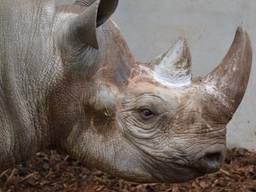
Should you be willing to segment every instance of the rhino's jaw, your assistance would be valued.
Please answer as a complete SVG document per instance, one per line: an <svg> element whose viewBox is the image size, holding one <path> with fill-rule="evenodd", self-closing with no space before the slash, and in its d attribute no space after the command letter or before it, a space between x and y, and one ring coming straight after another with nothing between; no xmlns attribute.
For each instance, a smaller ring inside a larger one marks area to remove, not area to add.
<svg viewBox="0 0 256 192"><path fill-rule="evenodd" d="M128 142L125 146L125 153L121 154L120 159L116 156L115 162L111 168L112 169L107 169L104 166L103 170L127 180L139 183L179 183L188 181L207 174L217 172L220 168L224 160L224 155L217 159L213 160L205 160L199 159L193 162L188 162L185 164L161 159L157 159L155 156L151 156L135 146L131 145ZM131 148L126 148L129 144Z"/></svg>
<svg viewBox="0 0 256 192"><path fill-rule="evenodd" d="M175 160L171 161L167 159L158 159L155 155L149 154L135 146L133 148L134 154L130 151L122 155L126 156L127 164L123 164L120 160L120 165L117 160L115 166L116 169L111 171L111 173L130 181L141 183L177 183L186 182L201 176L219 171L224 161L224 145L218 146L217 144L216 148L223 148L223 151L211 153L208 153L212 155L204 155L197 159L192 160L193 158L185 163L179 163L185 157L176 157L173 159L177 158L177 163ZM192 155L184 154L187 157ZM109 172L109 170L103 170Z"/></svg>
<svg viewBox="0 0 256 192"><path fill-rule="evenodd" d="M224 161L224 157L225 147L224 145L214 145L203 151L198 153L197 157L191 157L191 161L184 163L180 163L179 159L177 154L177 161L170 162L167 160L161 160L154 157L149 157L148 154L144 156L146 157L144 165L146 165L146 170L151 174L152 178L151 182L172 183L176 183L185 182L207 174L213 173L219 171ZM211 152L218 148L221 151ZM183 154L186 156L192 156L187 154ZM184 157L180 157L181 160Z"/></svg>
<svg viewBox="0 0 256 192"><path fill-rule="evenodd" d="M128 180L137 182L146 183L177 183L186 182L201 176L219 171L224 161L226 148L225 144L219 144L213 145L203 150L200 144L190 144L190 146L195 146L189 150L184 149L189 145L184 145L183 149L175 149L175 146L170 146L169 151L167 152L159 151L158 153L152 149L140 147L131 143L135 141L130 141L130 143L136 151L136 155L133 155L138 157L132 166L128 170L124 171L117 175ZM132 171L132 177L126 174ZM126 157L129 159L130 155ZM181 145L180 148L183 148Z"/></svg>

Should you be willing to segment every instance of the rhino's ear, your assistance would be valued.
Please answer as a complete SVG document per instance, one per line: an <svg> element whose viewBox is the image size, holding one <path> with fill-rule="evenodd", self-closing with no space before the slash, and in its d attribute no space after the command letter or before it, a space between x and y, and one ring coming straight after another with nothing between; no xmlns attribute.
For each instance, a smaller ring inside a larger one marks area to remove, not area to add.
<svg viewBox="0 0 256 192"><path fill-rule="evenodd" d="M72 20L69 25L69 37L73 42L80 43L86 45L88 45L94 48L98 49L98 45L96 33L96 28L103 24L111 15L115 10L117 6L118 0L80 0L75 2L75 5L80 7L82 11L79 15L72 19Z"/></svg>
<svg viewBox="0 0 256 192"><path fill-rule="evenodd" d="M96 21L97 27L101 25L107 20L109 19L112 14L113 14L116 9L118 4L118 0L102 0L98 1L99 6L98 7L97 13L97 17ZM97 2L97 0L76 0L74 4L83 7L90 7L93 3Z"/></svg>

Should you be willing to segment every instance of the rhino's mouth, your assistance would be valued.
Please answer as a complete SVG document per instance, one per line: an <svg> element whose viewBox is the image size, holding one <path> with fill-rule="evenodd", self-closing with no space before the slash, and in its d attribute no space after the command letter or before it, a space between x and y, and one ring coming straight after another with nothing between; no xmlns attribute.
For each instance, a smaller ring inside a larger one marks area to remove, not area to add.
<svg viewBox="0 0 256 192"><path fill-rule="evenodd" d="M204 175L208 173L208 172L203 169L197 168L198 167L189 166L177 163L173 162L175 163L169 163L167 166L166 164L161 166L155 165L155 168L150 170L150 172L154 181L152 182L161 183L179 183L186 182L188 181Z"/></svg>

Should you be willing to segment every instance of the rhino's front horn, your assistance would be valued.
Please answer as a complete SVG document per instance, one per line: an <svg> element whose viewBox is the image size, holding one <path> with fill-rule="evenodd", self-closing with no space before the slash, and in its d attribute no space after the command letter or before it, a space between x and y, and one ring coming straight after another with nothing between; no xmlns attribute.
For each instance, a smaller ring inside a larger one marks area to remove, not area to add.
<svg viewBox="0 0 256 192"><path fill-rule="evenodd" d="M231 47L227 54L219 66L210 73L204 78L202 80L203 85L211 96L217 98L221 102L227 107L230 117L232 116L238 107L245 93L247 86L250 74L252 61L252 50L250 40L248 35L243 29L239 27L236 33L235 38Z"/></svg>
<svg viewBox="0 0 256 192"><path fill-rule="evenodd" d="M153 66L154 75L157 79L170 84L170 85L177 86L182 86L191 84L192 75L191 74L191 58L190 51L187 44L186 40L182 39L176 43L174 47L173 47L161 56L151 63Z"/></svg>

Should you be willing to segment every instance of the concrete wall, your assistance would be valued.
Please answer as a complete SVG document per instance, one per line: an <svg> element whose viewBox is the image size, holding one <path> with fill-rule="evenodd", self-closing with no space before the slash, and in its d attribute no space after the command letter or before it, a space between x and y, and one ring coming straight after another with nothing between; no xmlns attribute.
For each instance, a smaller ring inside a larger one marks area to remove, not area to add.
<svg viewBox="0 0 256 192"><path fill-rule="evenodd" d="M194 76L202 75L206 74L214 68L222 59L226 53L233 39L237 25L242 25L250 34L254 49L256 53L256 0L173 0L120 0L120 4L114 16L114 19L121 29L132 51L139 60L146 61L158 55L172 45L180 36L188 39L193 57L193 70ZM228 126L228 143L230 147L244 147L249 149L256 150L256 120L255 116L256 112L256 58L253 62L254 65L251 77L249 87L244 100L236 114L231 122Z"/></svg>

